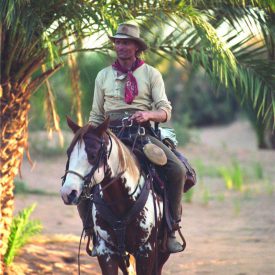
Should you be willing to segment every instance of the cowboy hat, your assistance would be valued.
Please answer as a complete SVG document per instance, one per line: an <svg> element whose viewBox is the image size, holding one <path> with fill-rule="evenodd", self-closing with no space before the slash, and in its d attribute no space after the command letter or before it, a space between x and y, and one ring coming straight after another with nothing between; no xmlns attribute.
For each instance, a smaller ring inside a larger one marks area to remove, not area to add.
<svg viewBox="0 0 275 275"><path fill-rule="evenodd" d="M115 35L113 36L108 36L111 41L114 42L116 38L117 39L130 39L135 41L139 44L141 52L147 49L148 48L145 42L141 37L140 39L140 31L138 26L131 24L127 23L123 23L121 24L120 24Z"/></svg>

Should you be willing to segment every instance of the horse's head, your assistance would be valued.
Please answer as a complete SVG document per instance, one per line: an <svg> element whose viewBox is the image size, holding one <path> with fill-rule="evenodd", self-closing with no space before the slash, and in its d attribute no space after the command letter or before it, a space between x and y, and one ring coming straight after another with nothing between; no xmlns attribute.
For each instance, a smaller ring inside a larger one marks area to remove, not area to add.
<svg viewBox="0 0 275 275"><path fill-rule="evenodd" d="M98 127L94 127L90 124L81 127L75 123L69 118L67 116L67 121L68 125L74 133L75 135L67 151L68 159L62 187L60 191L63 200L65 204L78 204L80 197L85 186L89 185L91 183L99 183L104 177L104 162L106 161L107 153L108 136L105 134L108 126L109 120L107 119L100 125Z"/></svg>

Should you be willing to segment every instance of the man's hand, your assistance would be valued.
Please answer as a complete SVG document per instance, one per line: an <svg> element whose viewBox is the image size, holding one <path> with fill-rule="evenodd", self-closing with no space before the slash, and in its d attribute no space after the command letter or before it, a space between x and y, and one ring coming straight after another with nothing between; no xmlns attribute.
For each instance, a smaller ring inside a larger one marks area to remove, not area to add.
<svg viewBox="0 0 275 275"><path fill-rule="evenodd" d="M129 119L129 120L133 120L137 122L138 123L143 123L148 121L161 122L165 122L167 119L167 115L165 111L160 109L161 110L153 111L138 111L133 114Z"/></svg>
<svg viewBox="0 0 275 275"><path fill-rule="evenodd" d="M151 120L150 111L138 111L132 115L129 119L129 120L133 120L137 122L137 123L141 123L146 122L150 120Z"/></svg>

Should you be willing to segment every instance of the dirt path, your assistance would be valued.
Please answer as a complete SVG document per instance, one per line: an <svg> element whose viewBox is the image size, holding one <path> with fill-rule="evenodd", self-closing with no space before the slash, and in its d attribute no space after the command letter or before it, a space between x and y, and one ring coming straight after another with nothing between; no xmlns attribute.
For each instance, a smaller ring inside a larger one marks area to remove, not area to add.
<svg viewBox="0 0 275 275"><path fill-rule="evenodd" d="M172 255L165 266L163 274L275 274L275 211L275 191L274 172L275 153L267 151L257 151L255 137L246 123L235 123L227 127L221 127L201 130L199 134L201 142L195 145L190 145L184 149L185 154L195 163L203 163L208 166L229 165L233 158L238 160L247 170L254 163L261 163L265 177L261 180L250 180L244 192L229 191L225 189L223 181L220 177L205 174L199 178L199 182L194 191L192 203L183 202L183 216L182 225L187 242L186 251L180 254ZM41 220L44 227L42 237L38 237L25 247L16 259L16 263L24 270L24 274L77 274L77 254L79 238L81 231L81 224L75 206L64 206L58 195L60 180L65 164L64 157L45 160L39 160L34 170L30 171L27 163L23 163L22 170L23 179L32 188L38 188L54 192L56 196L16 195L16 212L36 201L37 207L32 217ZM82 274L100 274L96 260L85 255L84 245L81 254L81 266ZM17 270L11 274L20 274Z"/></svg>

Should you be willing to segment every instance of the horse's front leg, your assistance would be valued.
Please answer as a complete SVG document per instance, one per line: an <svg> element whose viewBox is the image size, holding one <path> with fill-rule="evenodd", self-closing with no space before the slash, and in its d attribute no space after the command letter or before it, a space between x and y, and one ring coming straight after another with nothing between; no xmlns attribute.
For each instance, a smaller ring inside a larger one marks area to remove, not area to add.
<svg viewBox="0 0 275 275"><path fill-rule="evenodd" d="M117 257L113 256L115 255L111 255L105 254L107 255L102 255L98 256L98 261L103 275L118 275L118 264Z"/></svg>
<svg viewBox="0 0 275 275"><path fill-rule="evenodd" d="M155 245L152 243L149 242L141 246L135 256L136 260L136 271L137 275L151 275L153 271L154 267L155 257Z"/></svg>
<svg viewBox="0 0 275 275"><path fill-rule="evenodd" d="M120 256L116 255L100 255L102 256L98 256L98 261L101 268L102 272L103 275L117 275L118 273L118 267L119 267L124 275L128 275L128 273L127 269L123 260Z"/></svg>

